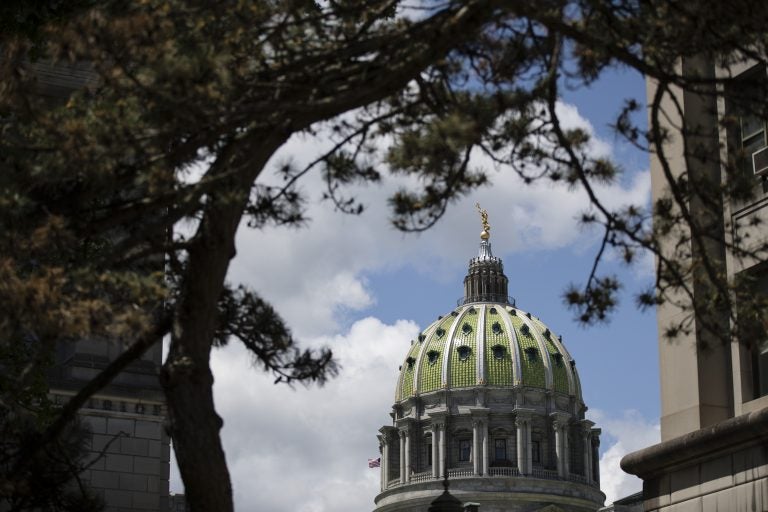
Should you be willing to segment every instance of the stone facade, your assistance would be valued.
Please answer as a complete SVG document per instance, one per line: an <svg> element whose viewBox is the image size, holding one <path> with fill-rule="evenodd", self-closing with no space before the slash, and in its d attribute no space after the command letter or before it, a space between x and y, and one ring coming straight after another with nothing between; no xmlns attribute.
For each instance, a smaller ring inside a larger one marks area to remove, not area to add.
<svg viewBox="0 0 768 512"><path fill-rule="evenodd" d="M108 505L108 510L117 512L138 511L168 511L169 461L170 449L167 435L162 425L163 416L116 412L106 413L96 410L84 410L80 416L90 427L92 433L91 446L93 464L80 476Z"/></svg>
<svg viewBox="0 0 768 512"><path fill-rule="evenodd" d="M694 273L691 281L693 298L679 297L658 307L661 394L661 443L626 456L622 461L623 470L642 477L644 510L648 512L768 511L768 339L742 339L732 336L730 343L724 343L708 331L707 325L730 326L729 311L716 312L701 307L694 316L691 331L670 342L662 336L668 324L688 313L678 305L704 300L707 283L705 276ZM675 90L680 111L670 97L661 104L666 116L664 122L676 127L683 125L696 128L683 135L676 131L665 149L668 156L669 171L676 177L685 173L690 181L709 180L715 183L727 180L726 162L744 161L743 169L753 181L754 197L749 202L723 197L716 209L706 208L694 197L690 202L691 211L709 225L712 238L703 248L693 245L683 248L698 259L705 250L717 272L732 279L748 276L756 283L753 293L768 294L768 267L764 261L735 255L729 246L750 251L768 239L768 185L765 179L753 175L751 153L767 145L765 120L756 119L753 112L740 111L738 97L751 83L764 84L768 78L767 70L745 59L724 70L703 57L689 57L678 62L682 74L734 80L707 94ZM652 193L655 201L668 193L664 167L656 155L651 156ZM662 251L676 251L674 239L662 240ZM740 120L729 125L719 122L726 116ZM655 94L656 84L648 82L649 99ZM747 123L754 127L754 135L743 131Z"/></svg>
<svg viewBox="0 0 768 512"><path fill-rule="evenodd" d="M152 511L168 511L170 442L163 425L165 418L164 397L158 381L161 350L159 341L157 346L149 350L141 360L137 361L98 394L94 396L80 412L81 421L91 432L88 467L81 475L82 481L104 500L107 512ZM120 348L115 343L103 341L99 343L83 341L63 344L59 349L57 364L51 373L51 394L55 402L63 403L119 353Z"/></svg>

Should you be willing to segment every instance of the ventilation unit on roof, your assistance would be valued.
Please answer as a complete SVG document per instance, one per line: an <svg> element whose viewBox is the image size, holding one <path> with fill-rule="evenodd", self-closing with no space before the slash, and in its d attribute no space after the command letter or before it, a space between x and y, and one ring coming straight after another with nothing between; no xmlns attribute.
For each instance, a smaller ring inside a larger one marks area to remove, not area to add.
<svg viewBox="0 0 768 512"><path fill-rule="evenodd" d="M757 151L752 154L753 171L756 176L760 176L768 174L768 146Z"/></svg>

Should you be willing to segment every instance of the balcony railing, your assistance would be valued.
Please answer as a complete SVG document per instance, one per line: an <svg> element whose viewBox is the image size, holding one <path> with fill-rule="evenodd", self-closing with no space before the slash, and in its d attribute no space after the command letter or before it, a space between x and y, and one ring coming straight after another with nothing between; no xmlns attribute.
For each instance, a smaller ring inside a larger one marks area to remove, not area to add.
<svg viewBox="0 0 768 512"><path fill-rule="evenodd" d="M431 471L427 471L425 472L417 473L410 475L410 482L414 483L431 480L434 478Z"/></svg>
<svg viewBox="0 0 768 512"><path fill-rule="evenodd" d="M599 482L593 482L587 483L586 478L582 475L572 473L568 474L566 478L561 478L557 471L540 468L533 468L530 475L521 475L517 467L489 467L487 475L475 475L471 468L448 468L448 474L449 478L476 478L499 477L524 478L534 478L552 480L566 480L594 487L599 488ZM435 478L430 470L411 474L407 485L412 484L436 480L440 480L442 478ZM389 489L401 486L400 478L395 478L387 483L386 488Z"/></svg>
<svg viewBox="0 0 768 512"><path fill-rule="evenodd" d="M473 294L469 297L462 297L457 300L457 306L460 306L477 302L488 302L506 304L514 307L516 306L515 299L511 296L506 296L502 294Z"/></svg>
<svg viewBox="0 0 768 512"><path fill-rule="evenodd" d="M519 477L520 475L518 469L514 467L490 467L489 470L489 476L498 476Z"/></svg>
<svg viewBox="0 0 768 512"><path fill-rule="evenodd" d="M532 468L532 476L538 478L555 480L560 479L557 471L538 468Z"/></svg>

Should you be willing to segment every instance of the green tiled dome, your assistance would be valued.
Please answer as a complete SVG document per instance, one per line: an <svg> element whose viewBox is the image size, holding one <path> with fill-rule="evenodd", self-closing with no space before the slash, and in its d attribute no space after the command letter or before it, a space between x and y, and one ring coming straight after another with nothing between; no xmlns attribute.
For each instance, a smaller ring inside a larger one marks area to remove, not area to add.
<svg viewBox="0 0 768 512"><path fill-rule="evenodd" d="M487 222L485 216L478 256L470 260L468 273L464 280L464 296L458 308L434 322L414 340L401 367L396 392L396 401L400 402L415 396L445 389L463 389L475 387L502 388L536 388L581 399L581 389L574 362L558 337L540 320L515 307L514 301L508 297L508 279L504 274L502 261L492 254Z"/></svg>
<svg viewBox="0 0 768 512"><path fill-rule="evenodd" d="M563 345L561 339L537 318L507 303L474 301L465 300L465 304L441 318L426 329L412 342L401 368L396 393L397 402L419 395L441 390L477 387L504 388L522 387L539 388L581 399L580 385L574 361Z"/></svg>

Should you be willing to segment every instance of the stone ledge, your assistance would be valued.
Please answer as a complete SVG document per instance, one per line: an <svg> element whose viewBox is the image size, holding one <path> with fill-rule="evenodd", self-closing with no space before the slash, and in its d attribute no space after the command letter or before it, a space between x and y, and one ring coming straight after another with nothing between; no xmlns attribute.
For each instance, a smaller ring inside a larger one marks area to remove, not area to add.
<svg viewBox="0 0 768 512"><path fill-rule="evenodd" d="M714 457L721 451L731 451L736 447L765 442L768 438L768 407L724 421L626 455L622 459L620 465L624 471L646 480L666 471L672 467Z"/></svg>

